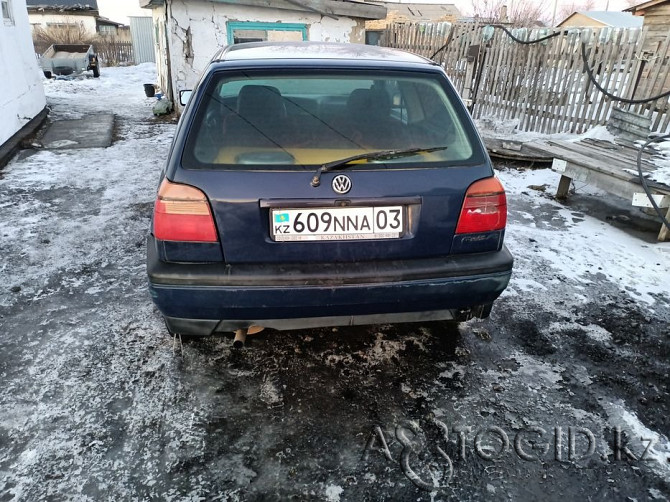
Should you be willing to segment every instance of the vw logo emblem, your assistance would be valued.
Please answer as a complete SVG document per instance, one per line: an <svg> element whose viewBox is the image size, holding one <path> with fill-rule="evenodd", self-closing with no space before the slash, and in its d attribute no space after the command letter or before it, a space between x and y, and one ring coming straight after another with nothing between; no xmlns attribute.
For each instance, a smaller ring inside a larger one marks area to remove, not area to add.
<svg viewBox="0 0 670 502"><path fill-rule="evenodd" d="M335 192L341 194L345 194L351 190L352 184L350 178L345 175L337 175L332 182L332 187Z"/></svg>

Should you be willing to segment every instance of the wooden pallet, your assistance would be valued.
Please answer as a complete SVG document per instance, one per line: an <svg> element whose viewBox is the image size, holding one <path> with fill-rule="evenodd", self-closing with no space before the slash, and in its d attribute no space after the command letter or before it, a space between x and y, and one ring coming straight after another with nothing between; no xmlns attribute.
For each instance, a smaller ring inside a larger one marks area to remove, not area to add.
<svg viewBox="0 0 670 502"><path fill-rule="evenodd" d="M622 144L599 140L586 139L578 142L560 141L535 142L532 147L553 158L552 169L561 175L556 198L567 198L573 180L594 186L612 194L631 200L635 206L651 207L637 174L636 160L639 149L630 144ZM658 205L666 211L666 219L670 219L670 186L648 180L647 183ZM642 172L653 172L656 168L649 153L643 154ZM659 241L670 240L670 231L662 224L658 237Z"/></svg>
<svg viewBox="0 0 670 502"><path fill-rule="evenodd" d="M509 160L515 160L532 162L537 163L550 163L554 160L552 156L544 152L533 147L534 143L525 142L508 139L495 138L484 135L483 140L488 151L491 157Z"/></svg>

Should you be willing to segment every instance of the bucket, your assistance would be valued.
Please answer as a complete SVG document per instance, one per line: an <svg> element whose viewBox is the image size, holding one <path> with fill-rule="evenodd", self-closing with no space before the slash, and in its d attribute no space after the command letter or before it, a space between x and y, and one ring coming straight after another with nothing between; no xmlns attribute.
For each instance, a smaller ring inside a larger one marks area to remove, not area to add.
<svg viewBox="0 0 670 502"><path fill-rule="evenodd" d="M152 84L144 84L144 89L146 97L154 97L155 93L155 86Z"/></svg>

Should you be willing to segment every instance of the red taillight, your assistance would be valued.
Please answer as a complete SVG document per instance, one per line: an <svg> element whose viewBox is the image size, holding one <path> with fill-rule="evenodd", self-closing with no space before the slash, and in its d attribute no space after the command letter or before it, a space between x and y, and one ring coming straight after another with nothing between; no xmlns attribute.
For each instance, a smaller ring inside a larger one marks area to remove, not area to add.
<svg viewBox="0 0 670 502"><path fill-rule="evenodd" d="M218 237L207 198L203 192L193 187L169 182L165 178L160 186L154 210L153 228L155 237L160 240L173 241L208 242L218 242Z"/></svg>
<svg viewBox="0 0 670 502"><path fill-rule="evenodd" d="M507 216L506 199L504 188L497 178L491 177L473 183L468 189L464 200L456 230L457 234L488 232L505 228Z"/></svg>

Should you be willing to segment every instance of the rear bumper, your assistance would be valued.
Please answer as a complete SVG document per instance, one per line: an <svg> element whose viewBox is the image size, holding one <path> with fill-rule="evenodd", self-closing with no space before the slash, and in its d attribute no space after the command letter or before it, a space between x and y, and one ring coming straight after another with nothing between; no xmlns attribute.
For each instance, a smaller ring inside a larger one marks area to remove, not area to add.
<svg viewBox="0 0 670 502"><path fill-rule="evenodd" d="M254 325L283 329L291 329L321 326L454 319L461 320L471 317L486 316L492 302L502 293L510 279L513 262L512 256L505 247L499 252L474 255L454 255L446 258L404 261L316 264L228 265L222 263L190 264L161 262L158 258L155 240L150 235L147 248L147 264L150 294L173 332L205 335L217 331L230 331Z"/></svg>

